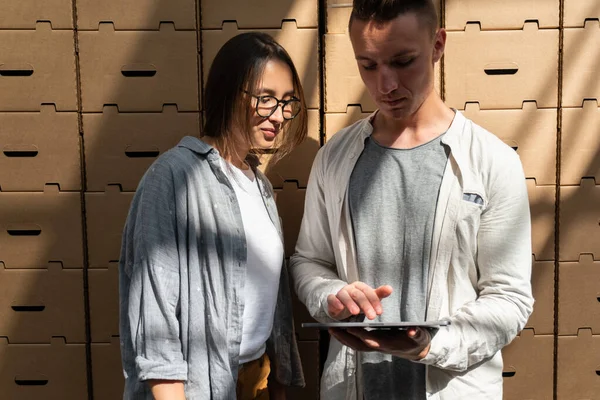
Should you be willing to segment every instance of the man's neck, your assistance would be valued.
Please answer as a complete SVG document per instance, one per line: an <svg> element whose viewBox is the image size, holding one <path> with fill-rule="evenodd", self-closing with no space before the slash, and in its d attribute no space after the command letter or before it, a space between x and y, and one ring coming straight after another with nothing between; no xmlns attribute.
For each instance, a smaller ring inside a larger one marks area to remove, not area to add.
<svg viewBox="0 0 600 400"><path fill-rule="evenodd" d="M395 148L410 149L431 141L445 132L451 124L455 114L451 109L447 107L436 92L432 91L417 111L413 114L403 119L394 119L384 115L379 111L375 117L374 126L373 139L385 146Z"/></svg>

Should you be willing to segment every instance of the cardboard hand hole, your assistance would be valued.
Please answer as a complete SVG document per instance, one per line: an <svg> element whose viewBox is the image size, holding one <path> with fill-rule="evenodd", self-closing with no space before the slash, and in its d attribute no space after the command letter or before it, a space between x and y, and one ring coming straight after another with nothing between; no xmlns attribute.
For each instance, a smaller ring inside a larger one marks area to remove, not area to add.
<svg viewBox="0 0 600 400"><path fill-rule="evenodd" d="M11 306L12 309L16 312L40 312L44 311L45 307L46 306L40 305L42 306Z"/></svg>
<svg viewBox="0 0 600 400"><path fill-rule="evenodd" d="M38 155L38 151L5 151L3 152L6 157L15 158L30 158L35 157Z"/></svg>
<svg viewBox="0 0 600 400"><path fill-rule="evenodd" d="M155 76L157 72L155 67L153 65L135 64L127 65L122 67L121 72L124 77L151 77Z"/></svg>
<svg viewBox="0 0 600 400"><path fill-rule="evenodd" d="M484 66L484 72L488 75L492 76L503 75L515 75L518 71L519 68L517 64L513 63L494 63Z"/></svg>

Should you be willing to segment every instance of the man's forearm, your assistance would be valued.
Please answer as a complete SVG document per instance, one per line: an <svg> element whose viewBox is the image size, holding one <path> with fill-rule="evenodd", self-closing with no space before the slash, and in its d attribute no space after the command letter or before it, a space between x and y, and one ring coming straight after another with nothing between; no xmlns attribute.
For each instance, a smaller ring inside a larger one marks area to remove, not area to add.
<svg viewBox="0 0 600 400"><path fill-rule="evenodd" d="M150 387L155 400L186 400L183 381L154 380L150 380L146 382Z"/></svg>

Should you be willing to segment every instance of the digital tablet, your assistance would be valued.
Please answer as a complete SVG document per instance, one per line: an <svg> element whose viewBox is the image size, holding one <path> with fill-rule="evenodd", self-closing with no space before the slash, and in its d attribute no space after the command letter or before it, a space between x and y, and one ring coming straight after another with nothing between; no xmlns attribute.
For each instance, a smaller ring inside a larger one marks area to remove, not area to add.
<svg viewBox="0 0 600 400"><path fill-rule="evenodd" d="M418 327L430 329L437 329L441 327L450 325L450 320L438 320L440 321L420 322L350 322L312 323L302 323L302 328L316 328L320 329L337 328L345 329L350 328L377 329L392 329L405 330L411 327Z"/></svg>

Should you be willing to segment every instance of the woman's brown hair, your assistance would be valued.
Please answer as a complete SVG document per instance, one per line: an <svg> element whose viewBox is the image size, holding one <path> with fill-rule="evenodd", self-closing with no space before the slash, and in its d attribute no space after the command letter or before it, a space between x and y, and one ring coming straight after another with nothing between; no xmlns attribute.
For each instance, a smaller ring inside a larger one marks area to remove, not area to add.
<svg viewBox="0 0 600 400"><path fill-rule="evenodd" d="M205 116L203 134L216 139L223 156L241 158L236 153L236 142L243 141L242 143L251 147L252 120L256 110L251 105L252 99L247 93L254 93L260 83L266 64L272 60L278 60L288 65L292 73L295 96L301 101L301 111L293 120L284 122L282 134L277 136L273 149L273 156L270 162L275 162L285 156L304 140L307 134L307 112L304 94L297 71L287 51L269 35L257 32L251 32L237 35L224 44L217 54L210 68L203 97ZM260 153L261 149L252 150Z"/></svg>

